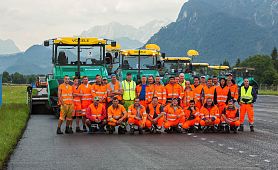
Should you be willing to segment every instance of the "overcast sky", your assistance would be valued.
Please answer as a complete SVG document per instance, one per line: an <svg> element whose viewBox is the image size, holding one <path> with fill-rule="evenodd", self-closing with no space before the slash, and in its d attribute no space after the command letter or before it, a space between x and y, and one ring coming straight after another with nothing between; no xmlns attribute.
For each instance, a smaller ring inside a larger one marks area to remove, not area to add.
<svg viewBox="0 0 278 170"><path fill-rule="evenodd" d="M138 27L143 25L148 22L154 20L166 20L173 21L176 19L180 9L186 0L44 0L1 0L0 11L0 39L12 39L21 50L24 50L34 44L43 42L43 40L55 37L78 35L83 31L88 29L96 25L102 25L114 21Z"/></svg>

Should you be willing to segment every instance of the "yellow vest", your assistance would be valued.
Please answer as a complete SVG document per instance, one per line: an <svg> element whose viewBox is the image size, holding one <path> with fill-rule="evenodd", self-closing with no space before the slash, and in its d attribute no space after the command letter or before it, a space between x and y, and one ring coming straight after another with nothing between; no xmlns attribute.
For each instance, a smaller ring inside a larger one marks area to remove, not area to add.
<svg viewBox="0 0 278 170"><path fill-rule="evenodd" d="M123 82L122 80L123 91L124 89L123 96L123 100L134 100L136 97L136 84L135 82L131 80L131 82L129 82L125 80Z"/></svg>
<svg viewBox="0 0 278 170"><path fill-rule="evenodd" d="M252 103L253 98L252 93L252 86L249 86L247 92L244 87L243 85L241 88L241 97L240 102L249 104Z"/></svg>

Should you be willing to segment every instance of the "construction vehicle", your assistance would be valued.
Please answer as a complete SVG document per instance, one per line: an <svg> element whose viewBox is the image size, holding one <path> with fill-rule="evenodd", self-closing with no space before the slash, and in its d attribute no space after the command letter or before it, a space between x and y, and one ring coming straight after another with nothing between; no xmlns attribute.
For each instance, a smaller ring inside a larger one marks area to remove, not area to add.
<svg viewBox="0 0 278 170"><path fill-rule="evenodd" d="M249 84L255 88L258 94L258 82L254 79L253 74L255 70L255 68L245 67L235 67L232 72L236 83L239 86L237 87L241 87L244 83L244 78L248 78L249 82Z"/></svg>
<svg viewBox="0 0 278 170"><path fill-rule="evenodd" d="M64 76L67 75L71 78L71 80L75 77L82 78L82 76L88 76L89 80L94 80L96 75L100 75L103 77L108 77L107 66L109 64L108 59L111 56L106 56L106 46L110 44L112 47L116 47L116 42L110 40L94 38L85 38L65 37L44 41L44 46L48 46L52 45L52 61L53 67L52 74L49 74L47 80L47 96L40 99L40 104L48 105L52 112L57 116L59 116L58 95L58 87L63 81ZM33 91L32 87L28 87L28 99L30 106L31 113L33 108L37 103L37 98L33 95ZM72 84L72 82L69 83ZM40 94L37 95L40 96Z"/></svg>
<svg viewBox="0 0 278 170"><path fill-rule="evenodd" d="M221 78L225 78L225 77L229 72L230 67L228 66L223 66L215 65L213 66L208 66L209 75L211 75L218 76L219 80Z"/></svg>
<svg viewBox="0 0 278 170"><path fill-rule="evenodd" d="M39 88L46 88L47 86L47 76L45 75L39 75L36 80L36 87Z"/></svg>
<svg viewBox="0 0 278 170"><path fill-rule="evenodd" d="M161 55L160 51L160 47L155 44L147 44L145 48L146 49L142 49L122 50L120 52L120 65L116 72L118 76L121 81L125 79L126 79L126 75L128 72L132 74L132 79L136 82L138 83L143 75L148 76L152 75L153 76L159 76L159 71L157 70L161 69L161 62L159 59L160 55Z"/></svg>
<svg viewBox="0 0 278 170"><path fill-rule="evenodd" d="M116 46L111 46L111 44L108 44L106 47L106 58L107 68L106 66L109 75L113 74L119 66L120 62L120 57L119 55L121 48L120 44L117 43Z"/></svg>
<svg viewBox="0 0 278 170"><path fill-rule="evenodd" d="M205 76L207 80L209 77L208 72L208 68L209 64L207 63L192 63L192 75L191 79L188 80L192 83L193 83L195 75L196 76L201 77L201 76Z"/></svg>
<svg viewBox="0 0 278 170"><path fill-rule="evenodd" d="M160 70L160 76L163 77L163 83L166 84L168 83L170 77L173 76L177 76L181 73L185 73L185 78L186 80L190 79L191 75L192 66L191 63L191 58L185 57L167 57L163 56L159 59L161 59L162 65L163 70Z"/></svg>

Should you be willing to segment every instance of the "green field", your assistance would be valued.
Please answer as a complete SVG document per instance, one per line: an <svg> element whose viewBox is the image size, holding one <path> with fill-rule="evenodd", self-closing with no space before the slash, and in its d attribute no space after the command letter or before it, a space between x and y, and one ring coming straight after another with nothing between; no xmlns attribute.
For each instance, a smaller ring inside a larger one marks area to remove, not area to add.
<svg viewBox="0 0 278 170"><path fill-rule="evenodd" d="M278 96L278 91L266 90L259 90L259 95L274 95Z"/></svg>
<svg viewBox="0 0 278 170"><path fill-rule="evenodd" d="M3 86L3 103L1 108L0 109L0 169L2 169L6 160L12 152L17 143L18 139L19 140L27 122L29 116L28 113L28 109L26 103L26 86Z"/></svg>

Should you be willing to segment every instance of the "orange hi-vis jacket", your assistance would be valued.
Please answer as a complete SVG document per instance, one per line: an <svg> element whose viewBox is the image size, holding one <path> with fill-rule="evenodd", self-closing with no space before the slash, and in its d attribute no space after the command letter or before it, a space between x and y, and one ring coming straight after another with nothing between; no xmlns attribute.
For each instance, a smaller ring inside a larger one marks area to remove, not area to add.
<svg viewBox="0 0 278 170"><path fill-rule="evenodd" d="M213 86L210 87L206 86L203 88L204 90L205 101L207 98L212 98L214 101L215 91L215 87Z"/></svg>
<svg viewBox="0 0 278 170"><path fill-rule="evenodd" d="M238 91L238 86L237 85L232 83L229 87L229 85L226 86L228 86L231 93L231 96L233 100L237 101L239 96Z"/></svg>
<svg viewBox="0 0 278 170"><path fill-rule="evenodd" d="M185 114L185 118L188 119L189 118L191 114L195 116L196 118L200 116L200 113L198 108L196 107L195 106L195 111L191 111L190 107L187 107L184 112Z"/></svg>
<svg viewBox="0 0 278 170"><path fill-rule="evenodd" d="M196 103L195 95L194 91L190 90L189 91L185 90L184 92L184 96L182 106L185 107L189 106L190 102L189 104L190 100L194 100Z"/></svg>
<svg viewBox="0 0 278 170"><path fill-rule="evenodd" d="M195 99L198 101L200 101L202 94L203 96L204 91L203 90L203 86L202 85L198 85L196 88L194 85L191 85L191 87L195 95Z"/></svg>
<svg viewBox="0 0 278 170"><path fill-rule="evenodd" d="M170 84L168 84L165 86L166 92L166 96L167 100L169 99L178 98L182 99L184 95L184 92L182 86L178 84L177 83L172 85L173 84L168 83Z"/></svg>
<svg viewBox="0 0 278 170"><path fill-rule="evenodd" d="M93 121L97 119L102 120L104 120L106 117L106 111L105 106L100 103L96 106L95 106L93 102L92 104L90 104L86 112L86 116L89 120Z"/></svg>
<svg viewBox="0 0 278 170"><path fill-rule="evenodd" d="M91 85L89 84L87 84L87 86L83 84L82 83L79 87L79 91L81 95L82 93L81 102L86 101L92 101L92 100Z"/></svg>
<svg viewBox="0 0 278 170"><path fill-rule="evenodd" d="M225 114L227 118L229 118L233 119L239 117L239 110L235 107L232 109L231 110L228 106L224 109L223 114Z"/></svg>
<svg viewBox="0 0 278 170"><path fill-rule="evenodd" d="M142 84L138 84L140 85L137 85L135 91L136 89L136 95L139 97L140 94L142 89ZM149 87L150 86L146 84L146 88L145 91L146 89L145 100L147 100L147 90Z"/></svg>
<svg viewBox="0 0 278 170"><path fill-rule="evenodd" d="M154 107L152 103L150 103L147 108L147 111L148 115L152 118L157 118L153 116L155 116L155 112L157 117L159 115L161 114L163 110L161 109L163 109L162 105L158 103L156 107Z"/></svg>
<svg viewBox="0 0 278 170"><path fill-rule="evenodd" d="M200 115L201 119L206 118L208 119L215 118L215 119L219 117L219 110L217 106L213 104L211 108L208 108L206 103L200 110Z"/></svg>
<svg viewBox="0 0 278 170"><path fill-rule="evenodd" d="M80 104L81 106L81 97L79 96L74 96L73 98L74 104L78 104L76 105ZM73 94L75 95L79 95L80 94L80 90L78 86L73 86L75 85L72 86L73 90Z"/></svg>
<svg viewBox="0 0 278 170"><path fill-rule="evenodd" d="M229 87L225 86L223 89L221 86L217 86L216 89L217 100L217 104L223 103L227 103L227 102L229 98L230 92Z"/></svg>
<svg viewBox="0 0 278 170"><path fill-rule="evenodd" d="M144 106L140 105L138 109L134 107L134 103L133 105L129 106L128 111L128 118L133 118L138 117L142 119L142 120L146 120L147 116L146 110Z"/></svg>
<svg viewBox="0 0 278 170"><path fill-rule="evenodd" d="M170 104L168 105L164 108L164 110L166 114L166 120L169 121L175 121L179 118L177 118L178 114L180 116L184 116L184 112L182 108L183 107L177 106L177 108L175 109L172 104Z"/></svg>
<svg viewBox="0 0 278 170"><path fill-rule="evenodd" d="M115 84L114 85L111 81L108 85L108 91L111 92L118 92L123 89L122 88L122 87L120 82L118 81L117 80ZM112 101L113 97L117 97L120 102L122 100L122 96L120 95L116 95L109 97L108 95L107 100L108 102Z"/></svg>
<svg viewBox="0 0 278 170"><path fill-rule="evenodd" d="M118 103L118 107L114 108L112 104L108 109L108 118L109 120L114 119L118 120L119 119L123 116L124 116L124 112L126 112L126 110L123 105L119 104Z"/></svg>
<svg viewBox="0 0 278 170"><path fill-rule="evenodd" d="M68 85L67 85L64 83L59 85L59 89L61 89L61 96L63 103L68 105L73 104L73 90L72 86Z"/></svg>
<svg viewBox="0 0 278 170"><path fill-rule="evenodd" d="M101 84L95 84L97 83L93 84L91 88L92 90L92 94L93 98L95 97L99 97L100 101L101 102L105 102L107 97L107 93L108 89L107 90L107 85Z"/></svg>
<svg viewBox="0 0 278 170"><path fill-rule="evenodd" d="M160 84L159 85L155 84L150 86L147 89L147 103L151 103L153 97L157 97L158 99L158 101L159 103L164 105L165 103L166 105L166 99L167 101L166 94L166 90L164 86Z"/></svg>

